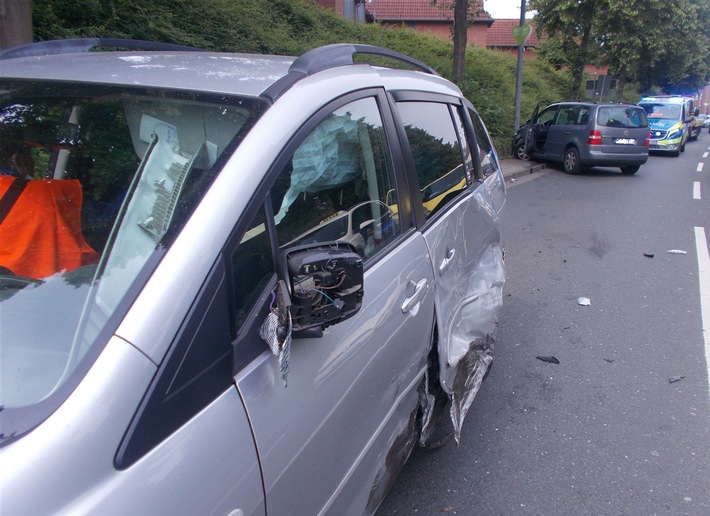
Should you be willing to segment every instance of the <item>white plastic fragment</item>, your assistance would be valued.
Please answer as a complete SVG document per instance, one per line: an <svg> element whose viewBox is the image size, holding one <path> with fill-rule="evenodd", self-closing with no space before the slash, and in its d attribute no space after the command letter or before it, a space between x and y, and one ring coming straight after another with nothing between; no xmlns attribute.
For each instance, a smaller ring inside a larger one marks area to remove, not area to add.
<svg viewBox="0 0 710 516"><path fill-rule="evenodd" d="M672 249L667 252L670 254L687 254L687 251L683 250L676 249Z"/></svg>
<svg viewBox="0 0 710 516"><path fill-rule="evenodd" d="M577 301L578 305L583 306L589 306L591 305L591 301L590 298L586 297L579 297Z"/></svg>

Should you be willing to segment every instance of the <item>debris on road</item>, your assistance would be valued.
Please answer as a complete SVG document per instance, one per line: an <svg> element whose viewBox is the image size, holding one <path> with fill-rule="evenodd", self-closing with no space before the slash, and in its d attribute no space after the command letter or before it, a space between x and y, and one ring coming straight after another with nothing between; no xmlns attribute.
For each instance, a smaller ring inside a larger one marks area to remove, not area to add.
<svg viewBox="0 0 710 516"><path fill-rule="evenodd" d="M583 306L589 306L591 305L591 301L590 298L586 297L579 297L577 301L578 305Z"/></svg>
<svg viewBox="0 0 710 516"><path fill-rule="evenodd" d="M680 381L686 377L684 376L673 376L669 378L669 383L675 383Z"/></svg>
<svg viewBox="0 0 710 516"><path fill-rule="evenodd" d="M687 254L687 251L678 249L672 249L667 252L670 254Z"/></svg>
<svg viewBox="0 0 710 516"><path fill-rule="evenodd" d="M549 363L556 364L560 364L560 362L556 357L552 356L536 356L536 358L542 361Z"/></svg>
<svg viewBox="0 0 710 516"><path fill-rule="evenodd" d="M645 257L652 258L656 255L655 254L650 252L644 252L644 254L643 254Z"/></svg>

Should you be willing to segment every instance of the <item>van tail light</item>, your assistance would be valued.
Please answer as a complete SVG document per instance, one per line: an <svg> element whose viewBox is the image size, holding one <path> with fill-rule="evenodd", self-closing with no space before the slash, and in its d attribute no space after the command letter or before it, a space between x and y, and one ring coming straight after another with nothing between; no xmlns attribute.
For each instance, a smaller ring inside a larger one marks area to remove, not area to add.
<svg viewBox="0 0 710 516"><path fill-rule="evenodd" d="M597 130L593 130L589 132L588 140L588 144L591 145L601 145L602 143L602 135L601 131Z"/></svg>
<svg viewBox="0 0 710 516"><path fill-rule="evenodd" d="M645 147L649 147L650 145L651 134L649 131L646 135L644 145Z"/></svg>

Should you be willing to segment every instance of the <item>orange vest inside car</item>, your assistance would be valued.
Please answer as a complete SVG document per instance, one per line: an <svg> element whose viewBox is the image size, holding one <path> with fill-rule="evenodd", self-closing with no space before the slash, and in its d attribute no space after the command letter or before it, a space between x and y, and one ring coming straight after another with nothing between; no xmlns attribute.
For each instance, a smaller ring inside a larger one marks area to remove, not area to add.
<svg viewBox="0 0 710 516"><path fill-rule="evenodd" d="M43 278L62 271L69 271L84 265L98 263L99 256L82 237L81 226L82 189L79 180L54 180L44 179L29 181L0 225L0 265L5 267L17 275L34 278ZM10 176L0 176L0 200L16 178Z"/></svg>

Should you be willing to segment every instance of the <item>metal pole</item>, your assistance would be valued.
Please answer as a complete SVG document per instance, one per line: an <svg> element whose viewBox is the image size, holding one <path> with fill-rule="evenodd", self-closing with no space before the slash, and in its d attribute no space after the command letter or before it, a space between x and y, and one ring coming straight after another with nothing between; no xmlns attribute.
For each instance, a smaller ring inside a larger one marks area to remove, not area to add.
<svg viewBox="0 0 710 516"><path fill-rule="evenodd" d="M524 48L524 41L518 45L517 73L516 78L515 109L514 124L514 131L517 132L520 126L521 97L522 87L523 66ZM525 25L526 0L521 0L520 21L520 26Z"/></svg>

